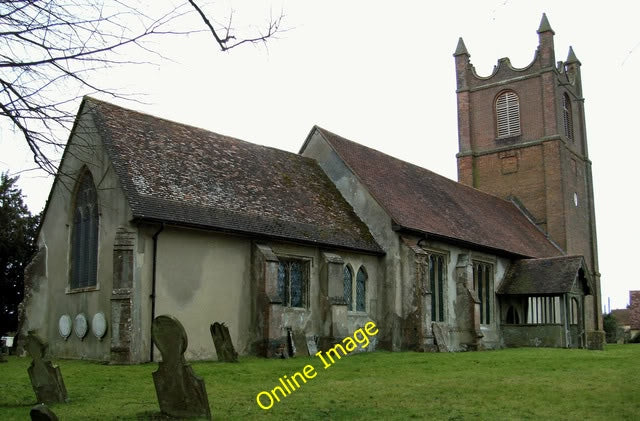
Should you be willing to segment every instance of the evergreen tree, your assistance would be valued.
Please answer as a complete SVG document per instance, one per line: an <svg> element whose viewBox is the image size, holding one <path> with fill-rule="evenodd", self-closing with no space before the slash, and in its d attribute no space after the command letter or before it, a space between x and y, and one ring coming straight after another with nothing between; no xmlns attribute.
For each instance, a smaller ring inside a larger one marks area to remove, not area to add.
<svg viewBox="0 0 640 421"><path fill-rule="evenodd" d="M607 343L615 343L617 340L617 331L618 323L614 313L604 314L603 323L603 327L605 332L606 338Z"/></svg>
<svg viewBox="0 0 640 421"><path fill-rule="evenodd" d="M9 177L8 173L1 173L0 178L0 334L17 331L18 307L24 296L24 269L31 259L37 249L36 238L37 229L40 219L39 215L32 216L23 201L22 191L15 185L19 177Z"/></svg>

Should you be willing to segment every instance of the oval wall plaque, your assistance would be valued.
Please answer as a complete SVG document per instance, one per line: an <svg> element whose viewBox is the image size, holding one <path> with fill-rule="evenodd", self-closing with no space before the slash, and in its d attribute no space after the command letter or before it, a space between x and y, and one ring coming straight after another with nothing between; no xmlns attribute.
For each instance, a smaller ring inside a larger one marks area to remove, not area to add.
<svg viewBox="0 0 640 421"><path fill-rule="evenodd" d="M107 326L107 322L104 313L100 312L95 314L92 320L91 326L93 334L99 339L101 340L104 336L106 332Z"/></svg>
<svg viewBox="0 0 640 421"><path fill-rule="evenodd" d="M58 326L60 335L66 340L67 340L71 333L72 327L72 322L71 317L67 314L65 314L60 317Z"/></svg>
<svg viewBox="0 0 640 421"><path fill-rule="evenodd" d="M88 325L87 320L84 314L80 312L75 318L74 325L74 329L75 333L78 338L82 339L86 336L88 328Z"/></svg>

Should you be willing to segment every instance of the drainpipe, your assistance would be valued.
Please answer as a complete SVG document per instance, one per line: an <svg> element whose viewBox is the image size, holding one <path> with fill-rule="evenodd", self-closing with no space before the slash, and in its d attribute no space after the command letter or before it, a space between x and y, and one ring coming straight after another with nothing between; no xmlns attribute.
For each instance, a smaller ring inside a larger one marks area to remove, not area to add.
<svg viewBox="0 0 640 421"><path fill-rule="evenodd" d="M151 301L151 326L155 317L155 301L156 291L157 269L157 254L158 236L164 229L165 226L163 222L160 227L156 233L152 236L153 242L153 251L152 274L152 288L150 297ZM151 340L150 345L150 362L154 362L154 354L153 350L154 346L153 344L153 340Z"/></svg>

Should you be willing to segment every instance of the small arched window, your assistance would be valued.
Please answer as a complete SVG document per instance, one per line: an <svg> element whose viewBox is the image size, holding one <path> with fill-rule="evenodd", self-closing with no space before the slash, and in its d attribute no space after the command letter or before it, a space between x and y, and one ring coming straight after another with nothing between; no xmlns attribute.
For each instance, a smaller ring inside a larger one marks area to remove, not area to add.
<svg viewBox="0 0 640 421"><path fill-rule="evenodd" d="M97 192L90 172L86 169L79 178L74 198L71 252L71 289L97 286L98 229L99 223L97 200Z"/></svg>
<svg viewBox="0 0 640 421"><path fill-rule="evenodd" d="M353 281L353 275L352 270L349 266L345 266L344 269L343 279L344 291L344 299L346 302L348 311L352 311L353 309L352 291L353 287L352 283Z"/></svg>
<svg viewBox="0 0 640 421"><path fill-rule="evenodd" d="M571 102L569 96L565 93L563 96L563 104L562 102L563 109L563 113L564 133L566 137L572 140L574 139L574 134L572 116L572 109Z"/></svg>
<svg viewBox="0 0 640 421"><path fill-rule="evenodd" d="M505 91L497 97L495 106L496 112L497 132L498 138L512 137L521 134L520 125L520 119L519 100L517 94L512 91Z"/></svg>
<svg viewBox="0 0 640 421"><path fill-rule="evenodd" d="M360 311L362 312L366 311L366 285L368 276L363 266L361 266L358 271L356 278L356 311Z"/></svg>

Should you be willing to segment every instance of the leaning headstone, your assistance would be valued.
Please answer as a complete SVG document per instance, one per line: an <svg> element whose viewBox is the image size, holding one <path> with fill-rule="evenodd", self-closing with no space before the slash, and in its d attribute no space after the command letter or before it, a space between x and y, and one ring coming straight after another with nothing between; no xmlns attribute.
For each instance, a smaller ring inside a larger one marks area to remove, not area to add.
<svg viewBox="0 0 640 421"><path fill-rule="evenodd" d="M157 371L152 373L161 412L169 416L178 418L201 417L211 419L211 415L204 380L195 375L190 365L185 362L184 356L188 343L187 336L183 326L176 318L168 315L162 315L155 318L152 323L152 340L162 355L162 360L159 364Z"/></svg>
<svg viewBox="0 0 640 421"><path fill-rule="evenodd" d="M67 401L67 393L59 367L52 364L50 360L43 360L48 344L30 331L25 342L25 348L33 360L28 370L34 392L39 403L58 403Z"/></svg>
<svg viewBox="0 0 640 421"><path fill-rule="evenodd" d="M293 340L295 348L295 356L310 356L309 351L307 343L307 339L304 332L297 331L293 333Z"/></svg>
<svg viewBox="0 0 640 421"><path fill-rule="evenodd" d="M449 352L449 348L446 339L447 334L445 330L447 326L443 323L432 322L432 327L439 353L440 352Z"/></svg>
<svg viewBox="0 0 640 421"><path fill-rule="evenodd" d="M30 417L32 421L58 421L58 417L46 405L42 404L39 404L31 408L30 413Z"/></svg>
<svg viewBox="0 0 640 421"><path fill-rule="evenodd" d="M218 358L219 361L230 362L237 362L238 355L233 346L228 327L223 323L216 322L210 325L210 330L213 340Z"/></svg>

